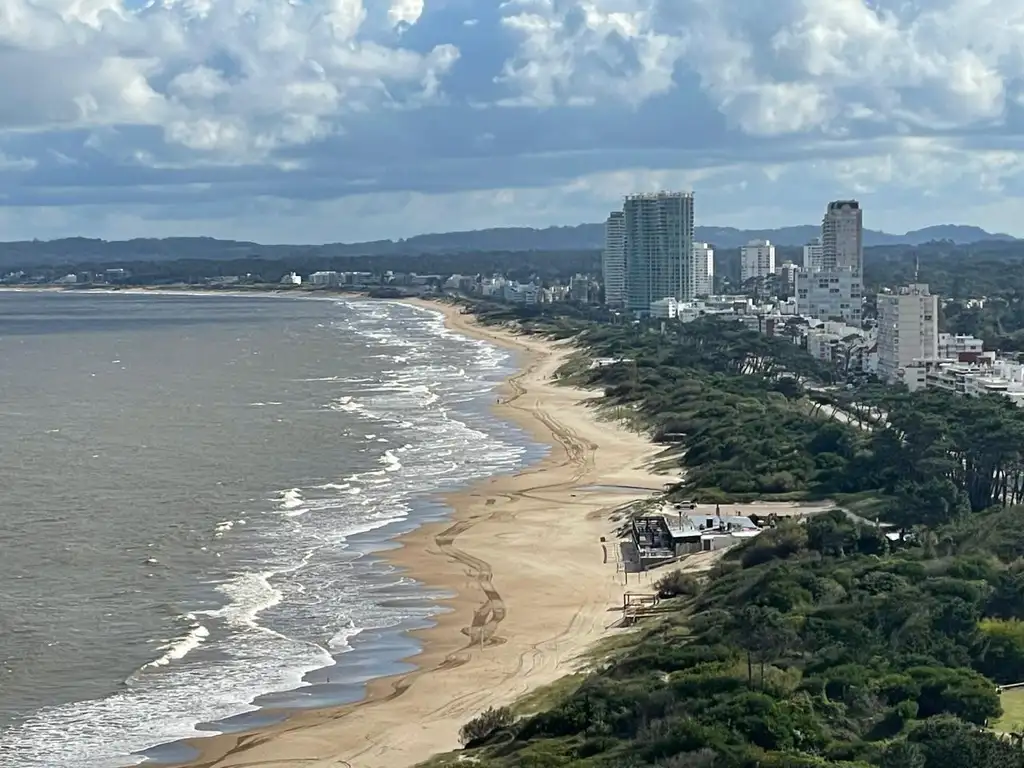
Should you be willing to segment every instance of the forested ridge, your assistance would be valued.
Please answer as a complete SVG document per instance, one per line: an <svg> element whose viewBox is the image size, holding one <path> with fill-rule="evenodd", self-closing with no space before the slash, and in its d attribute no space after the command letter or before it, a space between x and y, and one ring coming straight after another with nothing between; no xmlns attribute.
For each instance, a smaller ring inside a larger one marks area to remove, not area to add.
<svg viewBox="0 0 1024 768"><path fill-rule="evenodd" d="M535 311L477 304L473 309L484 322L516 322L526 331L574 339L583 353L562 370L566 382L604 389L599 406L609 417L627 420L665 445L664 460L686 471L674 495L705 500L826 497L893 525L887 530L838 510L797 522L785 522L729 553L704 579L675 579L665 618L644 626L626 646L600 657L591 672L557 689L533 712L491 711L466 726L464 752L432 760L432 765L539 768L582 767L745 768L833 766L852 768L1024 768L1020 739L1000 732L1024 729L1004 720L998 685L1024 681L1024 536L1020 473L1024 467L1024 415L999 396L969 399L933 392L911 395L871 385L849 391L829 388L833 372L785 340L771 339L723 320L707 319L659 332L642 326L604 324L562 314L554 307Z"/></svg>

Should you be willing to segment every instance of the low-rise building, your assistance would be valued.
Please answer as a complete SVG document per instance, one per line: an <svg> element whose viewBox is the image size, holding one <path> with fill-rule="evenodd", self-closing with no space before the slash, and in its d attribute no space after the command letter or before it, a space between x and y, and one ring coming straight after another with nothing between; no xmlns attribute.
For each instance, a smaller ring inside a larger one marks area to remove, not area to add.
<svg viewBox="0 0 1024 768"><path fill-rule="evenodd" d="M786 318L771 310L740 314L735 318L739 323L748 329L758 332L770 337L779 336L786 323Z"/></svg>
<svg viewBox="0 0 1024 768"><path fill-rule="evenodd" d="M351 271L342 273L344 276L344 281L347 285L360 286L379 284L382 280L370 272Z"/></svg>
<svg viewBox="0 0 1024 768"><path fill-rule="evenodd" d="M488 278L483 278L480 283L480 293L484 296L502 296L507 282L503 276L497 275Z"/></svg>
<svg viewBox="0 0 1024 768"><path fill-rule="evenodd" d="M666 297L652 302L650 306L650 317L658 319L675 319L678 317L679 303L674 297Z"/></svg>
<svg viewBox="0 0 1024 768"><path fill-rule="evenodd" d="M927 387L965 396L978 396L986 394L998 394L1011 399L1018 405L1024 405L1024 364L996 358L993 352L980 354L974 361L947 360L939 361L932 365L926 367L925 381Z"/></svg>
<svg viewBox="0 0 1024 768"><path fill-rule="evenodd" d="M570 279L569 288L569 296L572 301L586 303L592 301L592 281L588 276L577 274Z"/></svg>
<svg viewBox="0 0 1024 768"><path fill-rule="evenodd" d="M505 300L513 303L526 304L535 304L539 303L541 289L538 285L531 283L508 282L503 287L503 296Z"/></svg>
<svg viewBox="0 0 1024 768"><path fill-rule="evenodd" d="M963 357L969 358L983 354L983 340L969 335L938 333L937 357L947 359L959 360Z"/></svg>
<svg viewBox="0 0 1024 768"><path fill-rule="evenodd" d="M337 271L318 271L309 275L308 281L311 285L320 286L337 287L341 282L343 278Z"/></svg>

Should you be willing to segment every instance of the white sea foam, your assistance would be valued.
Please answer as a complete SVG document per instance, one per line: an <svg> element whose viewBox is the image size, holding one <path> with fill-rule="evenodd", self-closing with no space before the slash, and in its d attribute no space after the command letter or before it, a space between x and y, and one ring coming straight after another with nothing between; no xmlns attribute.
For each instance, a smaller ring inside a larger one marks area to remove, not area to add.
<svg viewBox="0 0 1024 768"><path fill-rule="evenodd" d="M189 652L199 647L202 642L209 636L209 629L200 623L194 621L194 617L190 616L194 622L187 634L180 638L169 643L161 648L164 652L161 656L145 665L142 669L168 666L171 662L183 659Z"/></svg>
<svg viewBox="0 0 1024 768"><path fill-rule="evenodd" d="M269 578L277 574L273 570L260 573L254 572L241 573L220 586L219 590L227 596L228 602L223 608L209 612L210 616L223 618L229 625L246 628L257 628L256 619L260 613L278 604L282 597L281 591L271 585Z"/></svg>
<svg viewBox="0 0 1024 768"><path fill-rule="evenodd" d="M338 483L329 482L321 485L313 486L318 490L341 491L350 489L351 485L348 482Z"/></svg>
<svg viewBox="0 0 1024 768"><path fill-rule="evenodd" d="M302 506L305 502L302 495L301 489L296 488L292 488L287 490L279 492L278 496L279 500L279 507L284 510L291 510Z"/></svg>
<svg viewBox="0 0 1024 768"><path fill-rule="evenodd" d="M402 464L399 458L390 450L386 450L383 455L378 459L379 463L385 464L385 471L390 472L394 472L399 470L402 468Z"/></svg>
<svg viewBox="0 0 1024 768"><path fill-rule="evenodd" d="M365 441L390 440L388 450L340 457L336 475L283 490L250 512L274 511L278 514L253 516L245 531L235 530L244 521L225 519L214 528L214 536L224 536L224 550L264 542L263 566L238 572L219 587L225 605L211 610L193 612L195 620L181 637L161 648L159 659L127 689L102 699L37 712L28 722L0 738L20 768L94 768L133 762L116 756L195 733L194 723L251 711L255 695L299 687L304 673L331 663L329 652L342 655L360 632L394 625L425 610L420 603L380 605L358 574L374 571L376 588L409 590L413 583L378 561L361 558L351 539L405 521L414 510L413 499L513 468L522 460L524 448L510 443L487 414L461 406L492 388L509 356L485 344L459 338L446 329L439 315L380 302L342 303L334 330L347 338L363 338L372 358L379 352L386 368L374 376L304 378L314 392L322 386L326 426L336 419L338 433L372 431ZM214 666L204 661L216 652Z"/></svg>
<svg viewBox="0 0 1024 768"><path fill-rule="evenodd" d="M332 635L327 644L328 648L331 652L336 654L351 651L352 647L350 641L364 630L356 626L350 618L343 627L338 630Z"/></svg>

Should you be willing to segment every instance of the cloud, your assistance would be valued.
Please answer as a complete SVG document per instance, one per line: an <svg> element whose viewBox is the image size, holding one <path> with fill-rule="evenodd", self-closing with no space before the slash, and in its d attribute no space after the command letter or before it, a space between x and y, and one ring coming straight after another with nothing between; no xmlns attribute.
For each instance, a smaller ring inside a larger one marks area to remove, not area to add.
<svg viewBox="0 0 1024 768"><path fill-rule="evenodd" d="M1024 188L1020 150L1024 96L1024 7L1014 0L785 0L769 4L733 0L181 0L0 0L0 201L0 223L7 238L82 234L112 238L153 234L207 234L279 242L401 237L423 231L599 220L625 193L661 187L694 188L702 223L767 226L814 221L827 200L854 194L864 199L869 225L901 230L942 221L968 222L1013 232L1018 220L1012 203Z"/></svg>

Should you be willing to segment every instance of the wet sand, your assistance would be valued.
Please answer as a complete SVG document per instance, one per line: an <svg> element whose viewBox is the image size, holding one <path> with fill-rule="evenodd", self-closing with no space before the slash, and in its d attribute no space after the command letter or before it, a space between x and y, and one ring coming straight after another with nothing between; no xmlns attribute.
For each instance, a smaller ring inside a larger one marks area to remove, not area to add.
<svg viewBox="0 0 1024 768"><path fill-rule="evenodd" d="M424 650L412 659L416 672L370 682L365 701L344 707L296 712L280 723L249 732L214 736L189 742L201 755L188 766L203 766L403 768L458 747L458 731L464 723L490 706L508 705L525 694L579 668L582 655L599 639L617 630L625 585L618 569L612 511L629 500L657 490L673 478L646 469L658 449L643 437L600 418L586 402L597 394L554 384L552 376L572 350L568 346L482 326L450 305L412 301L445 313L449 327L463 334L492 341L515 351L522 369L502 386L494 418L515 424L552 449L546 458L514 475L495 477L445 498L454 512L446 522L422 527L398 539L402 546L383 555L425 584L453 592L435 626L414 634Z"/></svg>

